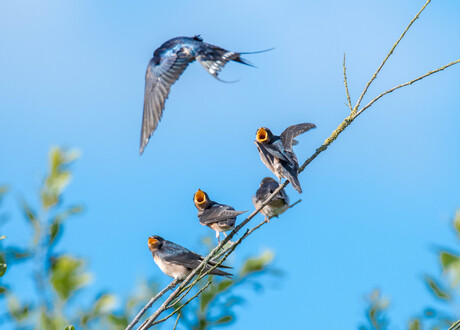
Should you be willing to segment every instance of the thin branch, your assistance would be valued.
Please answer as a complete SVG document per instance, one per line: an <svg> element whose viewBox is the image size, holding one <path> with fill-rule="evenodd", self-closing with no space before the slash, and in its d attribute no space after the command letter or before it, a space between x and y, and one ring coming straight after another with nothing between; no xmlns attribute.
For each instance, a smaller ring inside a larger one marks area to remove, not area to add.
<svg viewBox="0 0 460 330"><path fill-rule="evenodd" d="M163 322L165 321L177 313L184 307L194 299L200 295L212 282L213 281L210 281L193 296L182 305L167 316L160 320L153 323L152 326ZM141 325L141 329L143 329L142 327Z"/></svg>
<svg viewBox="0 0 460 330"><path fill-rule="evenodd" d="M344 81L345 89L347 97L348 105L351 111L353 111L353 108L351 102L351 98L349 92L346 73L346 67L345 58L346 56L344 52L343 61L343 69Z"/></svg>
<svg viewBox="0 0 460 330"><path fill-rule="evenodd" d="M450 330L459 330L460 328L460 320L459 320L453 324L452 325L449 329Z"/></svg>
<svg viewBox="0 0 460 330"><path fill-rule="evenodd" d="M362 112L371 106L378 100L385 95L390 93L398 89L412 84L420 80L438 72L442 71L447 68L456 64L460 63L460 59L457 60L452 62L448 64L435 70L430 71L423 75L410 81L403 84L401 84L390 89L382 93L370 102L359 111L357 112L356 116L360 115Z"/></svg>
<svg viewBox="0 0 460 330"><path fill-rule="evenodd" d="M419 17L420 15L431 1L432 0L427 0L423 7L420 10L415 16L406 28L397 41L393 46L379 67L365 87L355 106L352 112L356 112L360 105L360 104L368 89L377 76L380 71L385 64L388 59L393 53L395 49L413 24Z"/></svg>
<svg viewBox="0 0 460 330"><path fill-rule="evenodd" d="M177 327L180 316L180 312L179 314L178 312L175 324L173 328L173 330L175 330Z"/></svg>
<svg viewBox="0 0 460 330"><path fill-rule="evenodd" d="M126 329L127 330L128 330L132 329L135 325L141 318L143 315L153 304L156 301L168 291L175 286L178 282L177 280L173 280L173 281L149 301L147 305L140 311Z"/></svg>

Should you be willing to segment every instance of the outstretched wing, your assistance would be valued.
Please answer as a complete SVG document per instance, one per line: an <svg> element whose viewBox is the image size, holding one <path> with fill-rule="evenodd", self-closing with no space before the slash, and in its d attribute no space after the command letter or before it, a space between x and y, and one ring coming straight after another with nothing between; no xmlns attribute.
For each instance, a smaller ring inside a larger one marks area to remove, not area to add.
<svg viewBox="0 0 460 330"><path fill-rule="evenodd" d="M292 148L293 143L293 139L297 136L311 129L316 127L317 126L311 123L301 123L303 124L299 124L290 126L284 130L280 137L284 147L287 150L291 150Z"/></svg>
<svg viewBox="0 0 460 330"><path fill-rule="evenodd" d="M142 154L151 136L155 130L162 116L164 108L165 101L168 97L171 85L175 83L191 61L190 57L181 57L180 54L174 54L162 59L156 65L154 59L150 60L146 73L145 84L144 105L141 135L140 148L140 154Z"/></svg>
<svg viewBox="0 0 460 330"><path fill-rule="evenodd" d="M209 209L204 210L201 214L198 215L200 222L204 225L206 225L234 218L239 215L247 211L236 211L232 208L228 206L224 205L217 205Z"/></svg>

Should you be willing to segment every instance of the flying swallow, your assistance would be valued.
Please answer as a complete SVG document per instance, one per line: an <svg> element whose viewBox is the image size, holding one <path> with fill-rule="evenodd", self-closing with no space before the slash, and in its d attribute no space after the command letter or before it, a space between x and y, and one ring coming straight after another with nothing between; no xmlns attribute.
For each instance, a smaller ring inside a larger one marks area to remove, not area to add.
<svg viewBox="0 0 460 330"><path fill-rule="evenodd" d="M204 257L170 241L166 240L159 236L152 236L148 238L148 246L153 256L155 262L164 274L179 280L184 280L194 269L198 267L203 260ZM209 273L213 275L230 276L232 275L216 268ZM206 271L216 264L214 261L209 261L206 267ZM232 268L223 265L219 265L218 268Z"/></svg>
<svg viewBox="0 0 460 330"><path fill-rule="evenodd" d="M198 35L193 37L177 37L167 41L154 51L153 57L149 62L146 72L143 115L140 146L140 154L142 154L151 136L155 130L162 116L166 99L167 99L172 85L178 80L189 64L196 60L213 76L220 81L218 74L225 65L230 61L234 61L243 64L253 66L239 56L242 54L260 53L254 52L239 53L225 50L225 49L206 43Z"/></svg>
<svg viewBox="0 0 460 330"><path fill-rule="evenodd" d="M265 207L260 210L261 214L265 215L265 220L268 220L273 217L277 217L281 214L285 212L289 207L289 198L283 188L277 194ZM265 177L261 182L259 188L256 193L256 195L252 197L252 202L257 209L268 197L272 195L275 190L279 187L279 183L270 177Z"/></svg>
<svg viewBox="0 0 460 330"><path fill-rule="evenodd" d="M199 189L194 195L194 203L198 211L198 217L201 224L209 227L215 230L217 239L220 243L220 232L227 236L225 232L234 229L237 216L248 211L236 211L233 207L212 201L207 194Z"/></svg>
<svg viewBox="0 0 460 330"><path fill-rule="evenodd" d="M293 125L284 130L280 136L276 136L267 127L262 127L257 130L255 143L258 149L262 161L278 178L281 181L282 176L287 179L300 194L302 191L298 177L299 164L296 156L291 147L298 142L293 139L297 136L311 129L317 127L313 124L309 123L303 123L301 124Z"/></svg>

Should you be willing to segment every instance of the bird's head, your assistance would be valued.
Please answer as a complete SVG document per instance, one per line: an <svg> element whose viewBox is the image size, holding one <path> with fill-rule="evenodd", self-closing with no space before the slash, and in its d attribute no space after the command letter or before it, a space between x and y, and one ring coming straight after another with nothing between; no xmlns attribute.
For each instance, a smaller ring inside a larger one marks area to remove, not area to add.
<svg viewBox="0 0 460 330"><path fill-rule="evenodd" d="M263 144L267 144L271 142L273 138L273 134L272 133L269 129L265 127L262 127L258 129L256 133L256 141L259 143Z"/></svg>
<svg viewBox="0 0 460 330"><path fill-rule="evenodd" d="M164 240L162 237L158 236L152 236L148 238L148 246L151 252L152 252L156 251L160 249L164 241Z"/></svg>
<svg viewBox="0 0 460 330"><path fill-rule="evenodd" d="M273 183L279 184L278 183L278 182L272 178L270 177L267 177L263 178L260 184L260 188L261 187L266 184Z"/></svg>
<svg viewBox="0 0 460 330"><path fill-rule="evenodd" d="M195 205L198 210L202 210L206 208L210 203L211 201L208 196L206 192L205 192L200 189L198 189L198 190L194 195L193 200Z"/></svg>

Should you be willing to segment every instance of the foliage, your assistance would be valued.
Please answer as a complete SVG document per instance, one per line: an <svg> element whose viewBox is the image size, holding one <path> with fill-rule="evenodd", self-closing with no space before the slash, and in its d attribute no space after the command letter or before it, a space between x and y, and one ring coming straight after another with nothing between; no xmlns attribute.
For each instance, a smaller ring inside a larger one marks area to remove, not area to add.
<svg viewBox="0 0 460 330"><path fill-rule="evenodd" d="M414 330L429 329L436 330L447 329L460 318L460 314L455 304L460 300L459 288L460 280L460 252L454 252L452 249L444 247L437 252L441 272L440 276L424 275L424 281L428 290L434 298L434 302L426 307L420 314L409 321L408 326L408 330ZM382 314L388 306L388 304L378 300L370 299L367 315L371 327L362 327L362 329L385 329L388 324L388 319ZM460 243L460 210L456 212L452 222L454 231Z"/></svg>
<svg viewBox="0 0 460 330"><path fill-rule="evenodd" d="M386 310L388 309L390 302L388 299L381 296L381 292L378 290L374 290L366 299L368 303L368 306L366 310L367 325L362 325L358 328L361 330L369 330L373 329L378 330L382 330L387 329L388 323L388 319L386 314Z"/></svg>

